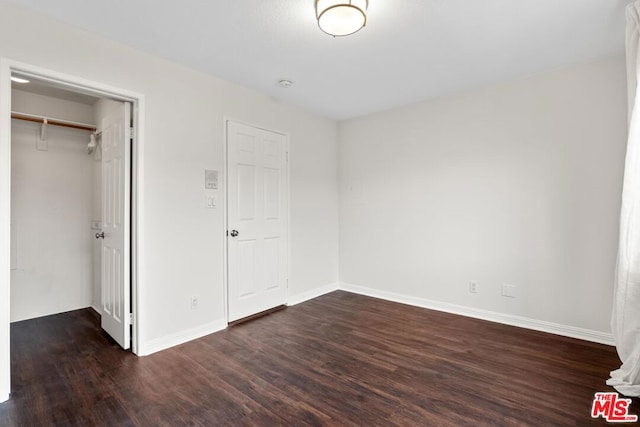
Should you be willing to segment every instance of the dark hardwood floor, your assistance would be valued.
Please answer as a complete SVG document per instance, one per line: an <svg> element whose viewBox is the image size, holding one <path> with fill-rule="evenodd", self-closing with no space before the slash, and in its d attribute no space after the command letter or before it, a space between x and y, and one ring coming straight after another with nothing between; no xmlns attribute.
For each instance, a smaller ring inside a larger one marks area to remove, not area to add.
<svg viewBox="0 0 640 427"><path fill-rule="evenodd" d="M595 391L613 391L604 384L609 372L620 364L613 347L606 346L398 304L338 291L290 308L150 356L140 358L121 350L100 330L97 314L88 309L16 323L11 326L13 398L0 406L0 426L94 425L107 426L327 425L484 426L580 426L605 423L604 419L592 420L589 413ZM634 399L631 412L638 414L638 401Z"/></svg>

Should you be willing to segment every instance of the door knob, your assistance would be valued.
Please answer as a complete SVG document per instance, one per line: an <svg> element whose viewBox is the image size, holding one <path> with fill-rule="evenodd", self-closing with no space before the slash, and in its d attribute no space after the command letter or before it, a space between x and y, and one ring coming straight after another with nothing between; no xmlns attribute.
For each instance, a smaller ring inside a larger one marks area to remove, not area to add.
<svg viewBox="0 0 640 427"><path fill-rule="evenodd" d="M240 233L236 230L231 230L230 234L232 238L233 237L237 237L239 234Z"/></svg>
<svg viewBox="0 0 640 427"><path fill-rule="evenodd" d="M103 232L99 233L96 233L95 236L96 239L102 238L103 240L105 236L105 233Z"/></svg>

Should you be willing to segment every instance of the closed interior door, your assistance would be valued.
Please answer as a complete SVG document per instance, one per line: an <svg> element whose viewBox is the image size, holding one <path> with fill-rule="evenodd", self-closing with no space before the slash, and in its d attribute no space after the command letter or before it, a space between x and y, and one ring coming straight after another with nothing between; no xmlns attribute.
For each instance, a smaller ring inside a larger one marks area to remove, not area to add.
<svg viewBox="0 0 640 427"><path fill-rule="evenodd" d="M287 296L288 236L288 199L287 140L284 135L235 122L227 121L227 184L228 230L227 234L228 254L228 321L233 321L285 304Z"/></svg>
<svg viewBox="0 0 640 427"><path fill-rule="evenodd" d="M130 233L130 152L129 148L131 115L131 104L124 103L103 119L102 145L102 265L101 326L124 350L130 347L130 249L129 245Z"/></svg>

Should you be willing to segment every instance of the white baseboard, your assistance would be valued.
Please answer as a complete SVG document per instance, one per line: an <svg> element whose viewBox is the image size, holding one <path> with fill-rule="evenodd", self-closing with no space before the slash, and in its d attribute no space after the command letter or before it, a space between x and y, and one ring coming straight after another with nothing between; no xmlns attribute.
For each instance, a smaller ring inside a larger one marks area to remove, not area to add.
<svg viewBox="0 0 640 427"><path fill-rule="evenodd" d="M225 329L227 326L227 320L221 319L216 321L187 330L176 333L152 340L139 346L139 355L144 356L152 354L202 337Z"/></svg>
<svg viewBox="0 0 640 427"><path fill-rule="evenodd" d="M288 305L290 306L299 304L306 301L313 299L328 293L335 291L339 289L338 283L332 283L322 287L311 290L300 294L294 295L289 297Z"/></svg>
<svg viewBox="0 0 640 427"><path fill-rule="evenodd" d="M489 321L574 338L609 345L614 345L613 334L591 330L534 319L480 309L409 296L340 282L339 289L350 292L409 305L455 314Z"/></svg>
<svg viewBox="0 0 640 427"><path fill-rule="evenodd" d="M195 328L158 338L145 343L141 343L139 347L139 355L144 356L152 354L187 342L222 330L227 327L227 321L222 319ZM295 305L336 290L338 289L338 283L333 283L307 292L289 297L288 305Z"/></svg>
<svg viewBox="0 0 640 427"><path fill-rule="evenodd" d="M8 401L10 396L8 393L3 393L1 394L0 395L0 403L2 403Z"/></svg>
<svg viewBox="0 0 640 427"><path fill-rule="evenodd" d="M92 308L100 313L93 305L80 305L78 306L74 306L55 309L54 311L47 310L49 311L32 313L28 315L23 315L18 317L14 317L10 322L11 323L19 322L27 320L37 319L38 318L60 314L67 313L88 308ZM12 316L16 314L12 312Z"/></svg>
<svg viewBox="0 0 640 427"><path fill-rule="evenodd" d="M101 316L102 314L101 310L97 307L95 305L91 305L90 308L94 310L95 312Z"/></svg>

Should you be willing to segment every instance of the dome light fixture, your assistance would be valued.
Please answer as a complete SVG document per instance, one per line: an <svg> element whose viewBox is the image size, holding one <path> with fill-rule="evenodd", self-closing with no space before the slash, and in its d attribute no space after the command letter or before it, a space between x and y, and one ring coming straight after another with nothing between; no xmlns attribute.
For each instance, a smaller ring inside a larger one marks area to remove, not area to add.
<svg viewBox="0 0 640 427"><path fill-rule="evenodd" d="M316 16L320 29L326 33L335 37L347 36L356 33L366 25L367 17L368 0L315 0Z"/></svg>

